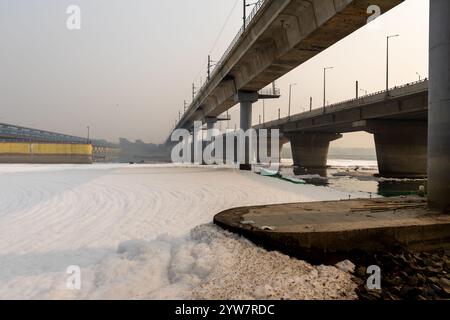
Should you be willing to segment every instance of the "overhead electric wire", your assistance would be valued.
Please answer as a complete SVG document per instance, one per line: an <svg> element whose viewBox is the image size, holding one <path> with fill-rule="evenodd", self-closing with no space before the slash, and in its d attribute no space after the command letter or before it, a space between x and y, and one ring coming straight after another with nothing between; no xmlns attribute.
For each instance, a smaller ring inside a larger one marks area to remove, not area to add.
<svg viewBox="0 0 450 320"><path fill-rule="evenodd" d="M223 25L210 50L209 51L209 55L214 50L218 43L220 38L225 30L226 26L227 26L230 19L236 7L240 0L236 0L227 17ZM202 72L203 72L207 65L207 63L204 63L201 70L198 73L195 77L193 82L195 82L199 77Z"/></svg>

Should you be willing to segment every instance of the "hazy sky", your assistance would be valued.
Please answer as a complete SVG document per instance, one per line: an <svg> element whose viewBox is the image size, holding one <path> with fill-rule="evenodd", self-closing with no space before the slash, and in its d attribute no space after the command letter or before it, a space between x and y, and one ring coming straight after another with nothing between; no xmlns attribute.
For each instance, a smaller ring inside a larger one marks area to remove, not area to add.
<svg viewBox="0 0 450 320"><path fill-rule="evenodd" d="M0 0L0 122L10 123L84 136L88 124L93 137L115 141L120 137L143 140L147 142L161 142L167 137L184 100L190 101L191 82L196 81L197 87L206 76L206 58L209 52L217 61L241 25L241 0L131 0ZM287 75L278 81L283 97L279 100L266 102L266 120L275 118L280 107L282 115L286 115L288 106L288 88L290 83L299 83L293 89L292 113L296 113L309 106L309 96L313 97L315 107L322 104L322 72L324 66L335 66L328 74L328 101L332 103L355 97L355 80L360 81L360 87L371 92L381 90L385 87L385 35L398 33L401 37L391 40L391 86L419 80L416 71L423 77L428 76L428 0L406 0L403 4L378 19L375 25L370 25L358 31ZM372 136L366 134L351 134L337 142L334 146L373 146ZM67 15L66 10L69 5L78 5L81 9L81 30L69 31L66 26ZM231 126L239 122L239 112L236 106L230 111L233 118ZM254 124L262 112L262 103L256 103L254 110ZM217 38L228 15L229 21L220 37Z"/></svg>

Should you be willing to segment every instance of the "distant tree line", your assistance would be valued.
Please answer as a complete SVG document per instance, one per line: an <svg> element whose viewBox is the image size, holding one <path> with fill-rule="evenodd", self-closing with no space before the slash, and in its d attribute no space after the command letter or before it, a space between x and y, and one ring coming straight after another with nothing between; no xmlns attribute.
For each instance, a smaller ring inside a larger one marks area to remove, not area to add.
<svg viewBox="0 0 450 320"><path fill-rule="evenodd" d="M127 162L140 163L142 162L151 163L170 162L170 158L171 150L170 146L164 145L162 144L146 143L141 140L137 140L134 142L128 141L130 140L124 138L120 138L119 141L120 150L121 148L119 159L120 162Z"/></svg>

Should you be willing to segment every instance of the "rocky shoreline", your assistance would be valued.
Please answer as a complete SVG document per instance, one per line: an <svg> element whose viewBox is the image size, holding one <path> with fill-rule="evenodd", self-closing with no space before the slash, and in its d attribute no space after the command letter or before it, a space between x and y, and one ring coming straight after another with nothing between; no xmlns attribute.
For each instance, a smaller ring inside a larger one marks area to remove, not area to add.
<svg viewBox="0 0 450 320"><path fill-rule="evenodd" d="M360 300L450 300L450 250L431 251L416 253L401 248L397 248L389 252L379 252L369 255L362 255L352 261L356 264L353 274L353 279L358 285L356 292ZM367 278L370 276L366 272L369 265L378 265L381 269L381 290L369 290L366 285Z"/></svg>

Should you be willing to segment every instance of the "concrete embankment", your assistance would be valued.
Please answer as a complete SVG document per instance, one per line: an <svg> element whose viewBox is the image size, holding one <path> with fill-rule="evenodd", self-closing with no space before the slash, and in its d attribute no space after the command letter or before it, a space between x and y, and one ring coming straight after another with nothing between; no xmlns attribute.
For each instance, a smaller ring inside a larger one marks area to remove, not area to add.
<svg viewBox="0 0 450 320"><path fill-rule="evenodd" d="M216 215L213 221L218 225L230 231L243 235L257 244L267 248L277 250L295 257L318 263L334 263L360 252L374 252L380 250L388 250L398 245L413 250L445 249L450 247L450 215L445 215L426 209L426 202L423 198L409 197L399 198L369 199L274 205L238 208L227 210Z"/></svg>
<svg viewBox="0 0 450 320"><path fill-rule="evenodd" d="M82 164L88 164L92 163L92 154L93 150L91 144L75 144L53 143L14 142L0 142L0 163L42 163L46 164L59 163Z"/></svg>

